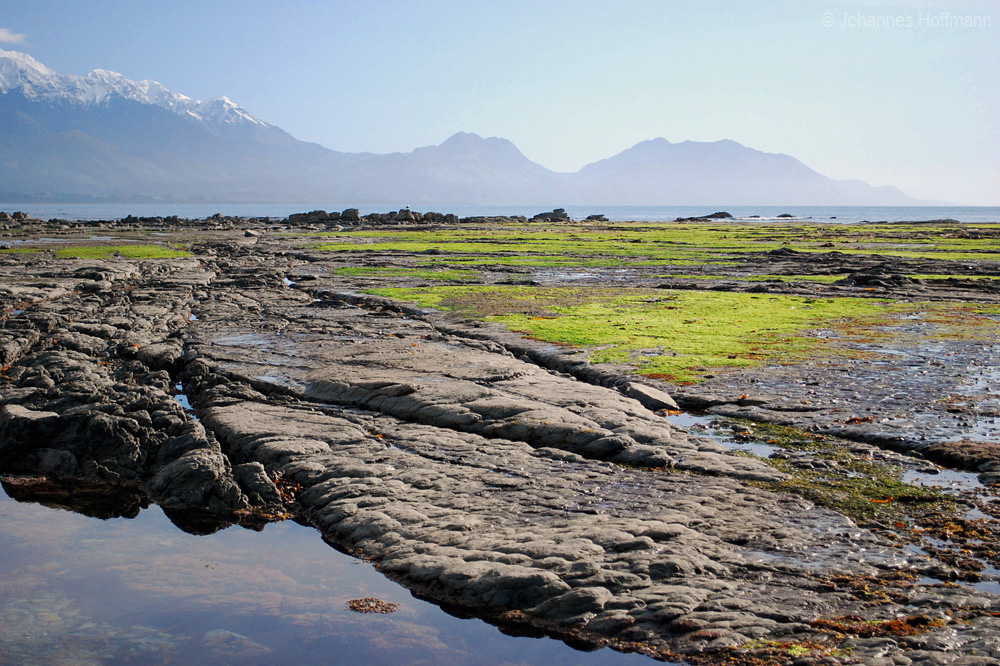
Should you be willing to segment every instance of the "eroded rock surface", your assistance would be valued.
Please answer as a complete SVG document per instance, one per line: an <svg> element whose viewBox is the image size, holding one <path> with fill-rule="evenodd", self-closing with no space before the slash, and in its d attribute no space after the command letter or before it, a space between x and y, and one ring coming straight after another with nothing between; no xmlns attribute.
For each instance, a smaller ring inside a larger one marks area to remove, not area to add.
<svg viewBox="0 0 1000 666"><path fill-rule="evenodd" d="M251 508L214 436L186 414L174 396L177 390L169 371L175 369L182 345L177 333L188 323L194 291L207 286L214 276L195 259L166 262L53 262L33 272L51 284L13 289L24 311L6 319L0 338L8 355L0 409L0 466L6 472L135 484L143 488L165 508L236 512ZM28 275L15 272L16 279L26 280Z"/></svg>
<svg viewBox="0 0 1000 666"><path fill-rule="evenodd" d="M564 362L508 337L349 293L348 285L304 276L322 273L322 262L287 253L278 241L236 233L197 245L195 258L166 260L3 258L0 298L8 313L0 334L5 370L0 388L0 470L128 484L170 509L201 508L223 513L300 511L333 543L377 564L383 572L427 597L510 622L521 622L664 657L724 662L730 648L749 645L806 644L828 663L995 663L1000 656L1000 598L964 587L921 583L922 576L940 575L941 562L906 551L839 515L792 495L767 491L756 485L785 478L776 468L673 426L651 410L670 406L671 395L567 356ZM915 635L850 636L818 621L852 616L874 623L910 618L923 628Z"/></svg>

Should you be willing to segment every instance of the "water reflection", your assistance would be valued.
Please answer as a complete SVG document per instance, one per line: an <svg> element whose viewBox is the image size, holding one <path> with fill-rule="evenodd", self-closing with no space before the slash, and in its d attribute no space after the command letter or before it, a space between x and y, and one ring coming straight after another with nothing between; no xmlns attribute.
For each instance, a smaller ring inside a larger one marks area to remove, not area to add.
<svg viewBox="0 0 1000 666"><path fill-rule="evenodd" d="M512 637L481 621L454 618L434 605L415 598L365 563L335 551L311 528L288 522L267 525L260 534L233 526L207 537L180 532L158 507L134 501L127 511L107 511L112 502L86 504L86 512L106 519L97 520L71 510L79 497L45 498L48 505L20 503L0 493L0 664L240 664L526 664L567 665L654 663L648 658L602 650L591 653L577 651L556 640ZM374 596L400 605L392 615L359 615L346 609L349 599ZM16 486L5 485L13 495L20 494Z"/></svg>

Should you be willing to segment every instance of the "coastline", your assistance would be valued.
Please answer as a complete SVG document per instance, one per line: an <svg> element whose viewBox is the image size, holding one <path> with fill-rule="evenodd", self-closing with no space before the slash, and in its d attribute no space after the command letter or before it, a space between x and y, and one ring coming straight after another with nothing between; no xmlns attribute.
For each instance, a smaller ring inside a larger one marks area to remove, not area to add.
<svg viewBox="0 0 1000 666"><path fill-rule="evenodd" d="M569 205L557 202L528 206L452 204L414 205L413 210L433 210L456 214L459 218L519 216L531 217L537 213L563 206L572 219L581 220L592 214L603 214L613 221L665 221L708 214L714 211L728 211L741 220L756 215L769 220L783 214L793 214L796 218L835 223L855 223L866 219L873 222L926 220L953 218L965 223L979 223L1000 221L1000 207L976 206L812 206L790 205L730 205L717 203L700 206L633 206ZM404 203L363 203L297 202L260 204L208 203L175 204L169 203L98 203L0 202L0 211L27 211L37 219L90 220L120 220L130 215L138 217L160 217L177 216L184 219L205 219L217 214L227 217L286 219L294 213L318 210L337 211L355 207L364 215L402 209Z"/></svg>

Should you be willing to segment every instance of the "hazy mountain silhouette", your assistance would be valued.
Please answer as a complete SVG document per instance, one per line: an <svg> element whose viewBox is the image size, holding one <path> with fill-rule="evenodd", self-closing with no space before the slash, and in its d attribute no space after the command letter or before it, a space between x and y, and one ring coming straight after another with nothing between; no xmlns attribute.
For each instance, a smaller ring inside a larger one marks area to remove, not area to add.
<svg viewBox="0 0 1000 666"><path fill-rule="evenodd" d="M559 175L529 160L510 141L499 138L483 138L471 133L459 132L437 146L418 148L412 152L373 156L340 170L334 190L345 201L389 202L394 201L418 204L449 203L487 203L530 204L551 201L550 196L558 190Z"/></svg>
<svg viewBox="0 0 1000 666"><path fill-rule="evenodd" d="M787 155L761 152L729 140L706 143L689 141L675 143L660 138L641 142L612 157L587 165L576 174L570 199L575 203L612 205L623 200L635 205L697 205L706 203L756 205L779 204L815 205L902 205L919 203L893 187L874 187L862 181L836 181L814 171L798 160Z"/></svg>
<svg viewBox="0 0 1000 666"><path fill-rule="evenodd" d="M226 98L198 101L170 91L154 81L132 81L117 73L98 69L84 76L60 75L24 53L0 51L0 198L12 199L239 202L316 202L410 205L481 204L534 205L692 205L755 204L903 205L920 203L892 187L873 187L861 181L836 181L819 174L790 156L760 152L732 141L671 143L661 138L643 142L571 174L554 172L526 158L511 141L459 132L440 144L400 154L343 153L298 140Z"/></svg>

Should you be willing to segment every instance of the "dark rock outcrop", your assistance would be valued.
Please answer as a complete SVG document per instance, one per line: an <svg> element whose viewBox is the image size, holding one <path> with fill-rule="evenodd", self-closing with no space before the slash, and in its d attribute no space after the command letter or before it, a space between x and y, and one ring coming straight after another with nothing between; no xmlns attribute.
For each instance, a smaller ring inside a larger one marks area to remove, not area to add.
<svg viewBox="0 0 1000 666"><path fill-rule="evenodd" d="M700 216L683 218L681 217L676 218L675 222L690 222L717 219L732 219L733 216L727 212L722 211Z"/></svg>
<svg viewBox="0 0 1000 666"><path fill-rule="evenodd" d="M560 222L570 221L570 218L564 209L560 208L557 208L550 212L538 213L531 218L532 221L537 221Z"/></svg>

